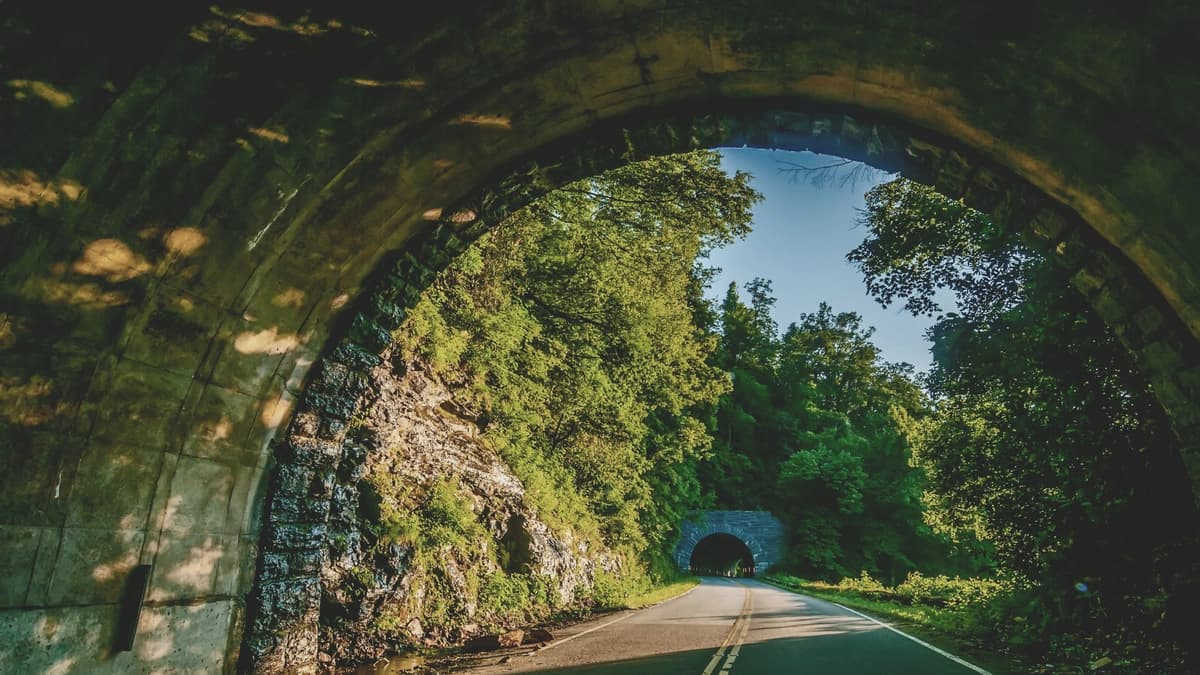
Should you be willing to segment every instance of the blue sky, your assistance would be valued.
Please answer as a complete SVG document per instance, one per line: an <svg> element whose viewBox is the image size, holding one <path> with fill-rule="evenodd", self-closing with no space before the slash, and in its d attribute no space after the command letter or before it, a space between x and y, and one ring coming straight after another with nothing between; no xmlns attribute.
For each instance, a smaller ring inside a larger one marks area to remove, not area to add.
<svg viewBox="0 0 1200 675"><path fill-rule="evenodd" d="M731 280L740 286L757 276L772 280L776 302L774 316L781 329L800 318L800 314L814 312L822 300L828 302L835 311L854 311L863 316L863 324L877 328L873 339L885 360L910 362L918 371L927 370L930 364L929 346L923 335L933 320L904 313L896 306L884 309L868 295L860 273L845 260L845 254L861 242L866 232L855 224L866 190L891 177L877 172L854 185L840 186L837 180L819 188L804 180L794 181L779 171L784 162L795 162L810 166L823 166L841 159L809 153L721 148L722 166L730 173L740 169L754 175L754 187L766 196L755 210L753 231L746 239L714 252L709 263L723 270L708 293L719 300Z"/></svg>

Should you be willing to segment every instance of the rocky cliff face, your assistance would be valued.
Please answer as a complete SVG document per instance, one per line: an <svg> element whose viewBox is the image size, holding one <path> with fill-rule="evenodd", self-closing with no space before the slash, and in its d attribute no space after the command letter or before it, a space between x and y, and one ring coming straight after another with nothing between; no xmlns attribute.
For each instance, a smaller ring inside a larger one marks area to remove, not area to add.
<svg viewBox="0 0 1200 675"><path fill-rule="evenodd" d="M334 491L330 521L329 554L322 572L322 660L327 663L371 659L408 644L447 645L518 620L480 610L481 580L497 575L520 574L523 579L536 579L553 606L566 606L581 600L598 567L613 570L618 562L609 552L593 550L567 533L554 533L528 504L522 484L482 435L480 416L450 384L431 374L421 363L393 354L372 372L370 388L373 402L352 424ZM468 545L431 544L428 529L436 526L420 509L432 491L446 484L457 486L472 535L463 539ZM397 536L392 520L407 522L410 530Z"/></svg>

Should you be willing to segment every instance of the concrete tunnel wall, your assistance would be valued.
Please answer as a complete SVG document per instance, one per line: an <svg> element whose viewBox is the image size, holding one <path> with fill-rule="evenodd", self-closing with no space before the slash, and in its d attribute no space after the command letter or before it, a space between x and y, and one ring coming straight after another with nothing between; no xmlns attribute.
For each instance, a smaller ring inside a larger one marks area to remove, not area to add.
<svg viewBox="0 0 1200 675"><path fill-rule="evenodd" d="M490 3L485 12L459 2L420 15L405 7L363 9L318 2L304 15L274 6L88 7L68 12L9 2L0 32L0 126L21 131L0 137L0 568L0 662L24 671L109 672L234 669L248 632L254 668L313 668L323 503L365 362L438 268L487 226L556 184L647 155L724 144L816 149L906 171L1001 217L1043 244L1075 272L1073 282L1135 353L1189 448L1183 459L1197 481L1200 302L1198 155L1196 46L1189 33L1200 10L1175 4L1147 6L1131 15L1081 2L1047 6L989 2L951 8L912 0L780 8L769 2L595 2L571 4ZM140 562L155 566L133 653L112 653L118 601L128 571Z"/></svg>

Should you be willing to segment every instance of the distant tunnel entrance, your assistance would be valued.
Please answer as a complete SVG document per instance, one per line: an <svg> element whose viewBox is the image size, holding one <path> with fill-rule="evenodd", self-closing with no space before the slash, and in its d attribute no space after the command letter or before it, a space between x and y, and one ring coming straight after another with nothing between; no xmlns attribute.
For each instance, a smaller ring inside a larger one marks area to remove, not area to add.
<svg viewBox="0 0 1200 675"><path fill-rule="evenodd" d="M707 511L685 520L680 525L680 537L675 550L675 560L679 569L699 574L720 574L751 575L766 570L779 561L783 553L784 537L782 523L767 511Z"/></svg>
<svg viewBox="0 0 1200 675"><path fill-rule="evenodd" d="M689 568L693 574L738 577L754 576L756 572L754 557L747 544L733 535L722 533L716 533L703 538L696 544L689 561Z"/></svg>

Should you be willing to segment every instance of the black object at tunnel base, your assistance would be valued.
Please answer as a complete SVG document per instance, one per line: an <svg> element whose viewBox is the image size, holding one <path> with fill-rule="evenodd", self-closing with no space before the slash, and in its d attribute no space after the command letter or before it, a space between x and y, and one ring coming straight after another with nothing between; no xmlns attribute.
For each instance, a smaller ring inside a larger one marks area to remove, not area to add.
<svg viewBox="0 0 1200 675"><path fill-rule="evenodd" d="M132 651L142 608L148 586L152 565L144 564L133 567L127 579L120 606L120 613L114 640L114 652Z"/></svg>

